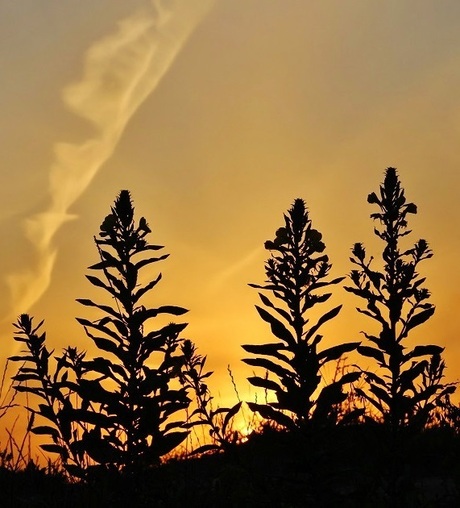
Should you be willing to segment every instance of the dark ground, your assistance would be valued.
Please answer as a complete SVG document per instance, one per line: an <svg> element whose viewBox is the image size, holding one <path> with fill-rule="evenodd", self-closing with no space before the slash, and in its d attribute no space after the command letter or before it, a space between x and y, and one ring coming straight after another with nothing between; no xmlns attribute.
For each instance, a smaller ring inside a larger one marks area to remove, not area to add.
<svg viewBox="0 0 460 508"><path fill-rule="evenodd" d="M133 479L120 476L101 478L91 484L69 484L61 475L51 475L37 469L15 473L0 468L0 507L28 508L39 507L102 507L218 507L366 507L437 507L460 507L460 437L448 429L433 429L417 435L406 434L394 436L378 425L358 425L345 427L334 427L301 435L267 431L263 434L253 435L248 442L223 453L197 458L172 461L157 468L147 471Z"/></svg>

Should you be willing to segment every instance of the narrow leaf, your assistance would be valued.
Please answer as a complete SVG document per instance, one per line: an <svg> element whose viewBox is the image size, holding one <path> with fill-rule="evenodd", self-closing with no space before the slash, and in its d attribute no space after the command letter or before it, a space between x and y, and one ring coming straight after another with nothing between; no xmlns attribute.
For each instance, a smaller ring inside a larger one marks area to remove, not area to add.
<svg viewBox="0 0 460 508"><path fill-rule="evenodd" d="M225 431L227 426L230 421L238 412L242 404L241 400L229 410L224 419L223 424L223 429L225 433Z"/></svg>
<svg viewBox="0 0 460 508"><path fill-rule="evenodd" d="M33 434L40 435L51 435L53 438L58 436L59 434L58 430L55 428L48 426L39 426L32 428L31 431Z"/></svg>
<svg viewBox="0 0 460 508"><path fill-rule="evenodd" d="M249 365L262 368L277 375L281 379L292 376L292 372L281 366L275 363L270 360L263 358L252 358L250 359L242 359L243 362Z"/></svg>
<svg viewBox="0 0 460 508"><path fill-rule="evenodd" d="M290 359L285 355L279 352L281 350L287 350L286 346L280 343L272 343L274 344L252 345L243 345L241 346L245 351L253 354L260 355L272 356L288 363Z"/></svg>
<svg viewBox="0 0 460 508"><path fill-rule="evenodd" d="M283 309L277 307L272 303L268 297L261 293L259 293L259 296L265 306L272 308L274 310L280 315L289 323L291 323L291 318L288 312Z"/></svg>
<svg viewBox="0 0 460 508"><path fill-rule="evenodd" d="M353 383L355 382L361 377L362 373L358 371L353 371L355 372L350 372L346 373L342 376L338 382L338 383L342 384Z"/></svg>
<svg viewBox="0 0 460 508"><path fill-rule="evenodd" d="M62 456L66 456L67 454L67 450L62 446L55 444L44 444L40 445L40 447L47 452L56 453L60 454Z"/></svg>
<svg viewBox="0 0 460 508"><path fill-rule="evenodd" d="M270 390L273 390L277 392L282 390L282 388L275 382L268 379L259 377L257 376L252 376L254 377L249 377L248 380L253 386L255 386Z"/></svg>
<svg viewBox="0 0 460 508"><path fill-rule="evenodd" d="M318 353L317 355L318 361L323 359L327 362L338 359L345 353L350 352L356 350L360 343L361 342L355 342L351 343L347 343L338 345L324 350Z"/></svg>
<svg viewBox="0 0 460 508"><path fill-rule="evenodd" d="M339 305L326 313L322 316L314 326L310 328L310 329L306 335L307 340L313 336L323 324L337 316L340 311L343 305Z"/></svg>
<svg viewBox="0 0 460 508"><path fill-rule="evenodd" d="M160 437L152 444L151 449L156 455L160 457L170 452L186 439L189 433L190 432L171 432Z"/></svg>
<svg viewBox="0 0 460 508"><path fill-rule="evenodd" d="M437 355L441 354L444 350L444 348L440 346L434 345L418 345L410 352L405 356L406 361L416 357L429 355L430 356Z"/></svg>
<svg viewBox="0 0 460 508"><path fill-rule="evenodd" d="M273 334L278 338L284 341L290 345L295 345L295 340L290 331L286 328L284 324L277 319L264 309L256 305L257 310L262 319L271 325L271 329Z"/></svg>
<svg viewBox="0 0 460 508"><path fill-rule="evenodd" d="M371 357L377 360L378 361L380 365L384 366L385 364L385 360L383 352L376 348L368 346L359 346L357 349L358 351L362 356Z"/></svg>
<svg viewBox="0 0 460 508"><path fill-rule="evenodd" d="M98 348L104 351L112 353L118 357L120 353L119 348L116 344L111 341L111 340L99 337L94 337L93 340Z"/></svg>
<svg viewBox="0 0 460 508"><path fill-rule="evenodd" d="M288 415L276 410L269 406L255 403L248 402L248 407L254 412L258 412L263 418L274 421L280 425L288 429L296 428L294 422Z"/></svg>
<svg viewBox="0 0 460 508"><path fill-rule="evenodd" d="M418 326L426 321L433 315L435 311L435 306L428 308L412 316L408 322L406 324L406 335L409 330L414 328L414 327Z"/></svg>
<svg viewBox="0 0 460 508"><path fill-rule="evenodd" d="M391 405L391 399L389 394L387 391L376 385L371 385L370 390L373 394L377 396L379 399L383 401L389 406Z"/></svg>

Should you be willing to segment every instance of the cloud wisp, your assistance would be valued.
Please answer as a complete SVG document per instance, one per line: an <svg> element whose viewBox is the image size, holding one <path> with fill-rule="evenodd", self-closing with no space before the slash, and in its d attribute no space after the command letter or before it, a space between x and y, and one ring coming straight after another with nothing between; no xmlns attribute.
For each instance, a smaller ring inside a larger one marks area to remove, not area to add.
<svg viewBox="0 0 460 508"><path fill-rule="evenodd" d="M76 115L89 121L96 132L93 137L80 144L60 142L54 145L55 160L49 171L49 194L50 204L46 210L25 220L24 225L26 235L36 252L36 262L33 266L11 275L6 279L11 291L10 319L29 310L41 297L49 286L57 253L57 249L53 242L55 235L66 222L75 217L69 211L71 207L90 185L96 175L106 161L110 158L130 120L148 96L152 94L160 81L168 71L190 35L212 6L214 0L176 0L165 4L160 0L152 0L150 6L120 21L116 31L95 43L89 48L85 57L83 76L80 81L67 87L63 93L64 102Z"/></svg>

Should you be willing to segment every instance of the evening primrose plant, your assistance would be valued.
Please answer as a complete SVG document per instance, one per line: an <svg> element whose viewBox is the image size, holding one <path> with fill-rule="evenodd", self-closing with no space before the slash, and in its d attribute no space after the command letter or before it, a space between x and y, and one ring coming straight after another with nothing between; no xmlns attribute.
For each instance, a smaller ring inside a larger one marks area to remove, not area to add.
<svg viewBox="0 0 460 508"><path fill-rule="evenodd" d="M53 358L45 343L45 335L27 314L20 317L16 326L18 333L15 339L26 346L22 353L11 359L23 363L14 379L16 390L30 393L41 399L38 408L29 408L33 415L48 420L46 425L32 426L32 433L48 435L52 442L41 446L45 451L58 453L71 474L82 476L91 469L112 469L133 472L159 463L160 458L178 446L190 433L184 427L186 411L191 401L188 388L181 383L185 360L181 347L185 341L180 335L186 326L185 322L155 325L158 316L180 316L187 312L184 308L172 305L148 307L142 301L161 279L161 274L143 284L141 276L145 268L167 258L167 254L155 255L164 247L149 243L147 237L151 231L144 217L136 223L134 219L134 209L129 191L121 191L108 215L101 224L99 236L94 240L101 260L89 268L98 275L86 275L89 282L109 295L109 303L97 303L89 299L78 299L79 303L100 313L97 319L78 318L86 333L100 352L100 356L90 359L73 348L67 348L62 356Z"/></svg>
<svg viewBox="0 0 460 508"><path fill-rule="evenodd" d="M359 345L358 350L363 357L375 359L379 371L363 370L368 389L358 391L375 409L384 422L394 429L406 426L424 427L429 420L430 412L447 396L455 391L454 384L443 384L445 365L440 356L444 348L438 345L417 345L411 349L406 346L409 332L426 322L433 314L436 307L429 301L430 293L424 286L425 278L418 274L419 265L434 255L425 239L418 240L411 248L403 246L404 240L411 232L408 228L408 216L418 213L416 205L407 201L396 168L389 167L386 172L378 193L369 193L368 202L379 209L370 216L377 224L373 232L383 243L382 253L383 268L375 270L375 259L367 254L365 247L360 242L354 245L350 260L357 267L350 272L351 285L344 288L366 302L366 306L357 308L358 312L370 318L378 325L379 331L375 333L362 332L368 341L369 345Z"/></svg>
<svg viewBox="0 0 460 508"><path fill-rule="evenodd" d="M265 248L272 254L265 264L266 280L264 285L250 284L254 288L262 290L259 294L263 306L256 305L256 309L261 318L270 325L274 339L271 343L242 345L243 349L255 357L242 359L245 364L262 369L262 373L248 378L252 385L266 390L275 395L275 400L264 404L249 403L249 407L263 417L289 429L302 428L312 423L324 423L334 416L333 407L345 400L346 394L343 390L343 386L354 382L360 377L360 372L347 372L331 383L321 388L322 372L325 365L338 360L345 354L355 350L360 342L344 343L321 350L319 346L323 338L319 331L322 326L340 313L341 305L328 310L316 319L317 307L328 301L332 293L323 291L341 282L343 277L328 279L331 267L320 232L313 228L305 202L297 198L284 217L284 226L277 230L274 240L265 242ZM270 293L270 298L264 293Z"/></svg>

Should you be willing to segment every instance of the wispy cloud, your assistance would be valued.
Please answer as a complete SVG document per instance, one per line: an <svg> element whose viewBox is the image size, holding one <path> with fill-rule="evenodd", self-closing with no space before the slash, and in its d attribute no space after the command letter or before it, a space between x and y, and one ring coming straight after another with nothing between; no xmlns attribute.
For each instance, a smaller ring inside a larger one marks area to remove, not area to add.
<svg viewBox="0 0 460 508"><path fill-rule="evenodd" d="M165 5L159 0L153 0L149 7L134 13L120 22L115 32L91 45L85 57L83 77L80 81L67 87L63 92L64 102L75 114L89 121L95 128L95 136L80 144L59 142L54 146L55 158L49 174L49 192L50 204L45 211L27 219L24 224L26 235L36 250L37 256L35 265L9 276L7 281L11 290L11 314L7 319L28 311L40 298L49 286L57 253L53 240L56 234L65 223L74 217L68 210L90 185L94 177L113 153L130 119L149 95L153 92L172 64L193 30L211 8L213 0L176 0Z"/></svg>
<svg viewBox="0 0 460 508"><path fill-rule="evenodd" d="M249 252L244 256L240 258L229 266L214 276L210 282L208 288L212 293L219 290L233 277L244 270L258 259L264 251L264 247L257 247Z"/></svg>

